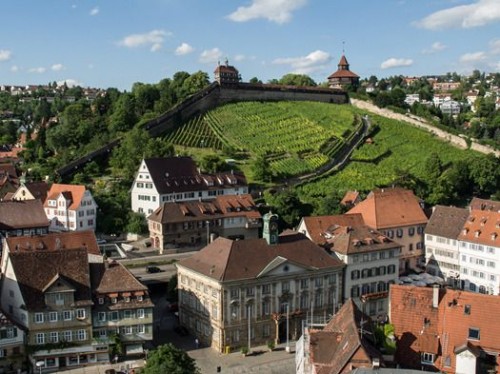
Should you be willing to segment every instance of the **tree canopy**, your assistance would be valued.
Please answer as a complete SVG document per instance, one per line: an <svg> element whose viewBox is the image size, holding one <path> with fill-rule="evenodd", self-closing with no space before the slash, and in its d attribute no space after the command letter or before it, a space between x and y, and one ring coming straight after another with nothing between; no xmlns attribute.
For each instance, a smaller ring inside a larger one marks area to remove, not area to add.
<svg viewBox="0 0 500 374"><path fill-rule="evenodd" d="M160 346L148 354L147 362L145 368L140 372L143 374L163 374L167 373L172 374L202 374L196 365L195 360L182 350L176 347L173 344L169 343Z"/></svg>

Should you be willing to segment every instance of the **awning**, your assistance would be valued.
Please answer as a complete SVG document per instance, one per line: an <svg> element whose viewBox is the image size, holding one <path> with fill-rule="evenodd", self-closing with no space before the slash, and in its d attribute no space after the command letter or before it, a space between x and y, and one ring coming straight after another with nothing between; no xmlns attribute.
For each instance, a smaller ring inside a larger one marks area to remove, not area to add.
<svg viewBox="0 0 500 374"><path fill-rule="evenodd" d="M142 344L132 344L126 346L126 354L128 355L137 354L141 354L144 352Z"/></svg>

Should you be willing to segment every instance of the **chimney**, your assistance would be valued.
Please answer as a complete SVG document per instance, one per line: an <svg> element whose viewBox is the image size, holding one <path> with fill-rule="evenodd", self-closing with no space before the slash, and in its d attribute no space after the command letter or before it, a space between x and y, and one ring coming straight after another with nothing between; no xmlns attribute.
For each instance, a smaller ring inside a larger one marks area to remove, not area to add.
<svg viewBox="0 0 500 374"><path fill-rule="evenodd" d="M433 290L432 307L434 308L438 308L439 304L439 286L435 285L433 286Z"/></svg>

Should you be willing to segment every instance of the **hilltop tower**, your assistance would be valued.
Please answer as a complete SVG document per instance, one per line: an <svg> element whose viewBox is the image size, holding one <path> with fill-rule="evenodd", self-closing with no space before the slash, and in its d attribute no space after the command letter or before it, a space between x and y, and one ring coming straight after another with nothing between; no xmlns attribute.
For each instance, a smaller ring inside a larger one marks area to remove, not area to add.
<svg viewBox="0 0 500 374"><path fill-rule="evenodd" d="M355 87L359 86L359 76L355 73L350 70L349 64L344 54L343 54L338 64L338 70L330 75L328 78L329 86L331 88L344 88L349 85Z"/></svg>
<svg viewBox="0 0 500 374"><path fill-rule="evenodd" d="M225 84L237 84L240 80L240 76L238 70L233 66L229 65L227 58L226 59L224 65L221 65L220 62L214 71L214 75L215 81L217 81L220 85Z"/></svg>

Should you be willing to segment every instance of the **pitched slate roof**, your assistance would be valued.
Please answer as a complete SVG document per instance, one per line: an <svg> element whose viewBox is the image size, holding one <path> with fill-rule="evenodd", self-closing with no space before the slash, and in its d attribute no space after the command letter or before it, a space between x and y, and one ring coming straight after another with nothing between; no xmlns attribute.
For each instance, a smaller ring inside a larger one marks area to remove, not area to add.
<svg viewBox="0 0 500 374"><path fill-rule="evenodd" d="M124 292L146 291L149 289L145 286L126 268L122 264L112 260L113 261L92 264L91 272L92 288L97 294L102 294Z"/></svg>
<svg viewBox="0 0 500 374"><path fill-rule="evenodd" d="M368 357L371 361L364 363L357 362L356 366L366 366L371 367L373 358L382 359L382 355L375 347L372 340L373 332L370 322L370 318L362 313L351 299L348 299L339 311L322 330L310 332L310 356L311 363L315 368L316 374L334 374L344 372L344 370L358 350L363 350L364 356ZM367 333L361 336L361 329Z"/></svg>
<svg viewBox="0 0 500 374"><path fill-rule="evenodd" d="M63 250L23 251L13 251L9 253L10 260L12 264L19 287L28 310L39 310L45 307L43 292L45 288L51 284L55 279L59 278L70 283L75 289L75 305L91 305L90 282L87 251L84 249L68 249Z"/></svg>
<svg viewBox="0 0 500 374"><path fill-rule="evenodd" d="M15 237L10 237L6 238L6 241L11 253L16 251L27 252L39 252L57 250L61 249L64 250L79 248L83 248L90 254L101 255L94 232L91 229L86 231L73 231L57 233L51 233L44 235L25 236Z"/></svg>
<svg viewBox="0 0 500 374"><path fill-rule="evenodd" d="M81 201L84 195L85 191L85 186L81 185L58 184L54 183L51 187L47 195L47 199L45 200L44 207L49 207L48 200L54 200L58 198L60 194L64 195L66 199L70 199L72 201L68 209L73 210L77 209L81 205Z"/></svg>
<svg viewBox="0 0 500 374"><path fill-rule="evenodd" d="M0 202L0 230L6 230L41 227L48 227L49 223L42 204L40 200L27 200L23 201L4 201Z"/></svg>
<svg viewBox="0 0 500 374"><path fill-rule="evenodd" d="M461 208L436 205L426 226L425 233L451 239L457 239L469 214L469 210Z"/></svg>
<svg viewBox="0 0 500 374"><path fill-rule="evenodd" d="M473 210L483 210L483 211L487 210L500 212L500 201L496 201L477 198L473 198L470 203L470 209Z"/></svg>
<svg viewBox="0 0 500 374"><path fill-rule="evenodd" d="M360 214L352 214L348 215L344 214L345 215L317 216L313 216L303 217L302 219L307 229L308 234L313 242L319 245L324 245L326 242L326 238L324 234L329 228L335 225L346 226L358 226L364 224L363 216Z"/></svg>
<svg viewBox="0 0 500 374"><path fill-rule="evenodd" d="M177 264L219 281L231 281L256 278L272 260L279 256L297 265L312 270L316 269L343 268L343 263L337 258L327 254L325 250L315 244L302 234L290 231L280 235L278 244L268 245L265 239L248 239L235 241L220 237L187 259L182 260Z"/></svg>
<svg viewBox="0 0 500 374"><path fill-rule="evenodd" d="M260 219L261 216L250 194L244 194L242 195L230 195L218 196L215 200L205 201L170 202L164 204L154 211L148 218L148 220L161 223L169 223L180 222L197 221L209 219L217 219L227 217L246 217L249 219Z"/></svg>
<svg viewBox="0 0 500 374"><path fill-rule="evenodd" d="M401 339L396 356L399 362L410 364L416 368L420 368L420 351L433 352L428 349L436 349L436 338L439 344L435 364L436 368L443 368L445 362L449 356L450 367L446 368L445 372L455 372L456 359L455 354L463 349L464 345L470 346L472 350L483 350L489 353L493 352L500 353L500 326L497 322L500 311L500 297L458 290L444 289L439 289L439 305L437 309L432 307L433 288L391 285L390 290L390 319L395 329L395 336ZM480 340L468 339L470 327L479 330ZM422 335L435 336L431 341L422 339Z"/></svg>
<svg viewBox="0 0 500 374"><path fill-rule="evenodd" d="M400 188L387 188L383 189L376 189L369 194L366 199L358 203L357 205L347 212L347 214L358 213L362 214L364 220L367 225L378 230L427 223L427 218L419 203L419 199L414 195L412 191Z"/></svg>
<svg viewBox="0 0 500 374"><path fill-rule="evenodd" d="M182 192L210 190L231 187L246 186L246 179L243 173L237 172L224 172L212 174L204 173L199 172L194 161L191 157L170 157L166 158L152 158L144 160L156 189L160 194L164 194L176 192Z"/></svg>
<svg viewBox="0 0 500 374"><path fill-rule="evenodd" d="M327 79L338 78L346 78L344 77L353 78L359 78L359 76L353 72L349 70L349 64L345 56L346 55L342 55L340 60L338 64L338 70L330 75Z"/></svg>
<svg viewBox="0 0 500 374"><path fill-rule="evenodd" d="M365 225L349 227L341 226L335 225L337 226L330 227L326 232L329 237L327 237L327 242L332 246L328 248L338 253L346 255L351 255L359 253L365 253L384 250L401 247L401 245L379 232Z"/></svg>
<svg viewBox="0 0 500 374"><path fill-rule="evenodd" d="M40 199L43 203L45 200L47 196L49 189L49 185L45 182L30 182L25 184L26 187L34 197L36 199Z"/></svg>

